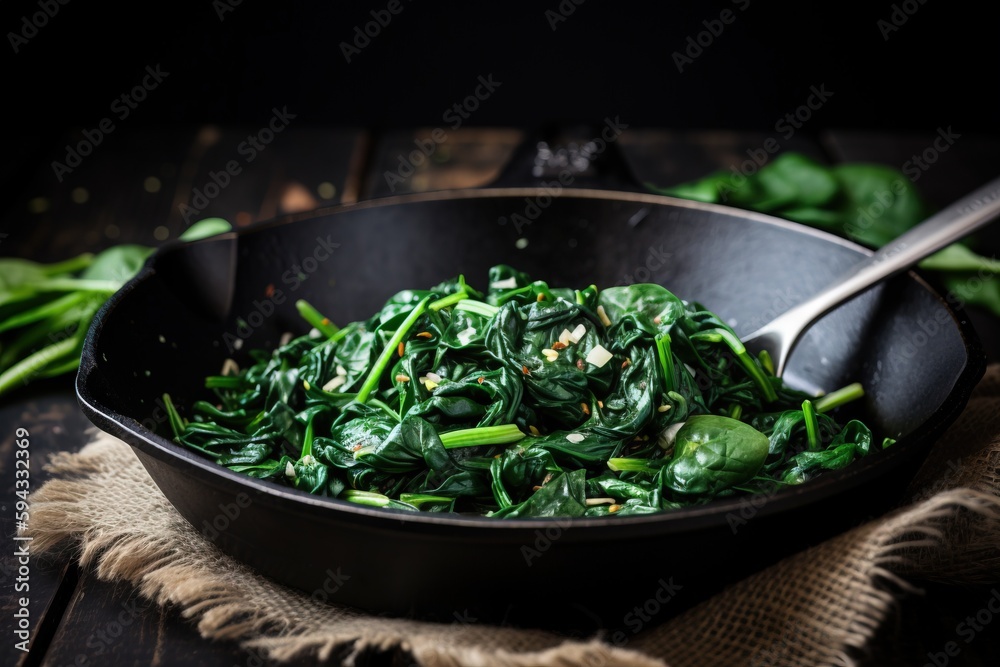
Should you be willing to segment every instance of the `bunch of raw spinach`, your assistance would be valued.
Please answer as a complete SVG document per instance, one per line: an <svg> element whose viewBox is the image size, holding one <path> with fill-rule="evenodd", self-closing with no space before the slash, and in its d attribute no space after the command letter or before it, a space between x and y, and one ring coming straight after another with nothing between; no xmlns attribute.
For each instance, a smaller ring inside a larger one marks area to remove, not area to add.
<svg viewBox="0 0 1000 667"><path fill-rule="evenodd" d="M394 295L372 318L338 328L306 302L296 304L314 330L271 351L251 350L252 365L240 371L228 360L225 373L205 380L217 400L194 402L187 421L165 395L175 440L237 472L366 505L416 511L466 512L501 517L596 516L650 513L708 501L717 497L802 483L822 471L843 467L872 450L872 432L857 420L842 426L824 412L862 395L857 385L816 400L790 389L774 376L769 358L749 355L729 326L698 304L683 302L660 285L640 284L601 290L553 288L503 264L489 270L489 288L481 293L459 277L426 290L407 290Z"/></svg>
<svg viewBox="0 0 1000 667"><path fill-rule="evenodd" d="M0 397L35 380L73 372L78 368L84 339L94 315L104 302L139 270L154 248L138 245L117 245L97 254L85 253L63 262L44 264L17 258L0 258ZM181 240L193 240L230 230L227 221L215 218L198 221L181 235Z"/></svg>
<svg viewBox="0 0 1000 667"><path fill-rule="evenodd" d="M826 230L874 248L882 246L933 214L913 183L897 169L877 164L851 163L825 166L799 153L785 152L750 176L720 171L694 182L663 188L647 183L648 189L662 194L760 211ZM919 266L938 275L945 287L964 303L980 306L1000 317L1000 261L977 254L964 244L954 244L924 260Z"/></svg>

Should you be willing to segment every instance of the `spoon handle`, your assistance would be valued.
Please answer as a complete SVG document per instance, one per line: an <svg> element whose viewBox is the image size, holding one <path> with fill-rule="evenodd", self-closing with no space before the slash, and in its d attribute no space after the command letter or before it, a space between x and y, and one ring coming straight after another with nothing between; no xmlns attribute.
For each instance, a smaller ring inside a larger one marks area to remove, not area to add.
<svg viewBox="0 0 1000 667"><path fill-rule="evenodd" d="M950 205L898 237L850 269L848 273L828 287L805 302L794 307L760 329L744 338L745 343L756 339L761 343L768 343L775 361L776 373L780 375L791 352L803 332L818 319L839 305L885 279L915 265L924 258L979 229L1000 215L1000 178L997 178Z"/></svg>

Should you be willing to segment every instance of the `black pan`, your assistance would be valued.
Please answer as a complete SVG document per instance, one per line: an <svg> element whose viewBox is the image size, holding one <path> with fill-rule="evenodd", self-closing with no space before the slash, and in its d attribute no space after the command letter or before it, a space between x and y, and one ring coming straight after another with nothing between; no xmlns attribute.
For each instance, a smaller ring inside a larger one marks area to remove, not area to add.
<svg viewBox="0 0 1000 667"><path fill-rule="evenodd" d="M406 287L426 287L460 273L481 284L490 265L507 262L553 284L606 286L636 281L655 281L718 312L742 335L813 293L870 251L803 226L745 211L635 192L567 188L555 198L547 188L525 187L440 192L393 197L295 215L210 239L164 247L100 311L86 341L76 387L83 410L96 425L130 444L156 483L178 511L226 552L284 583L326 599L377 612L425 614L451 621L456 613L496 622L543 622L563 629L598 623L631 633L659 614L674 613L778 558L862 522L894 503L937 436L958 416L985 367L985 358L967 317L914 273L903 275L832 312L809 332L792 358L787 375L806 386L829 389L860 380L868 394L856 409L881 436L899 437L896 446L797 488L654 515L602 519L508 520L378 510L316 496L237 475L171 442L160 396L167 391L185 412L195 400L210 397L202 382L231 355L244 366L249 348L273 347L285 331L305 332L293 301L304 297L340 322L366 318L391 294ZM245 339L237 351L227 349L235 338Z"/></svg>

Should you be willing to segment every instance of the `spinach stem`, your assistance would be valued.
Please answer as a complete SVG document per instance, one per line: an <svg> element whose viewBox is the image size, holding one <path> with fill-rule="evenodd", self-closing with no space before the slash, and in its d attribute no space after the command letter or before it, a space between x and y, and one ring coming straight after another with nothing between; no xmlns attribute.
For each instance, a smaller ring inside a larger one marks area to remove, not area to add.
<svg viewBox="0 0 1000 667"><path fill-rule="evenodd" d="M168 415L168 420L171 428L174 434L174 439L179 440L185 429L184 423L172 401L171 396L167 393L163 393L162 399Z"/></svg>
<svg viewBox="0 0 1000 667"><path fill-rule="evenodd" d="M307 301L300 299L295 302L295 306L299 313L311 326L315 328L328 338L334 336L339 330L338 326L332 323L330 319L321 313Z"/></svg>
<svg viewBox="0 0 1000 667"><path fill-rule="evenodd" d="M499 310L499 308L478 300L470 299L465 299L455 304L455 310L461 310L480 315L487 318L493 318Z"/></svg>
<svg viewBox="0 0 1000 667"><path fill-rule="evenodd" d="M428 304L428 309L435 312L447 307L452 306L464 300L469 298L468 293L463 290L437 300Z"/></svg>
<svg viewBox="0 0 1000 667"><path fill-rule="evenodd" d="M301 450L300 461L306 457L311 455L314 437L314 425L315 413L308 420L304 433L302 449Z"/></svg>
<svg viewBox="0 0 1000 667"><path fill-rule="evenodd" d="M812 451L818 450L820 445L818 430L819 427L815 408L811 400L807 399L802 402L802 407L807 437L808 449Z"/></svg>
<svg viewBox="0 0 1000 667"><path fill-rule="evenodd" d="M373 390L377 388L379 381L393 354L395 354L399 345L417 320L425 311L431 297L426 297L417 304L391 337L369 373L356 398L357 403L365 404Z"/></svg>
<svg viewBox="0 0 1000 667"><path fill-rule="evenodd" d="M14 388L20 383L26 383L33 377L41 373L46 366L56 361L64 355L73 353L80 343L77 337L73 336L43 348L14 364L0 374L0 396Z"/></svg>
<svg viewBox="0 0 1000 667"><path fill-rule="evenodd" d="M463 447L485 445L497 445L514 443L526 437L514 423L505 425L478 427L452 431L440 434L440 438L444 447L449 449Z"/></svg>
<svg viewBox="0 0 1000 667"><path fill-rule="evenodd" d="M46 275L51 276L66 273L72 273L86 268L93 263L94 257L93 253L84 253L73 258L54 263L40 266Z"/></svg>
<svg viewBox="0 0 1000 667"><path fill-rule="evenodd" d="M744 345L732 331L720 328L716 328L708 332L692 335L690 338L709 341L720 340L726 344L758 386L768 402L777 401L777 393L756 359L748 353Z"/></svg>
<svg viewBox="0 0 1000 667"><path fill-rule="evenodd" d="M865 394L862 384L856 382L829 393L815 400L814 407L818 413L824 413L835 408L863 397Z"/></svg>
<svg viewBox="0 0 1000 667"><path fill-rule="evenodd" d="M665 391L670 392L675 390L675 375L671 344L671 339L669 334L664 333L655 335L655 342L661 368L663 373L664 379Z"/></svg>

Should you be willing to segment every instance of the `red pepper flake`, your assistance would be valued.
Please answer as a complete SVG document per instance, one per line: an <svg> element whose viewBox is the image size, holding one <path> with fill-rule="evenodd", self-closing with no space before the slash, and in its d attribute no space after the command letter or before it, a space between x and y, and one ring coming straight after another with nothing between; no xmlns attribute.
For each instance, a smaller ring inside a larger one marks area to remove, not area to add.
<svg viewBox="0 0 1000 667"><path fill-rule="evenodd" d="M609 513L615 513L621 510L622 506L619 504L614 504L609 507Z"/></svg>
<svg viewBox="0 0 1000 667"><path fill-rule="evenodd" d="M622 364L621 367L623 369L630 365L631 365L631 363L630 359L626 358Z"/></svg>
<svg viewBox="0 0 1000 667"><path fill-rule="evenodd" d="M583 359L577 359L576 363L576 367L580 370L582 371L586 368L585 367Z"/></svg>
<svg viewBox="0 0 1000 667"><path fill-rule="evenodd" d="M544 293L539 293L536 298L536 302L540 302L545 301L546 297Z"/></svg>
<svg viewBox="0 0 1000 667"><path fill-rule="evenodd" d="M584 415L590 415L591 413L589 406L586 402L584 402L580 404Z"/></svg>
<svg viewBox="0 0 1000 667"><path fill-rule="evenodd" d="M359 443L360 444L357 444L352 447L352 451L357 451L361 449L362 449L363 445Z"/></svg>
<svg viewBox="0 0 1000 667"><path fill-rule="evenodd" d="M420 338L428 339L432 338L433 334L427 331L423 331L415 335Z"/></svg>
<svg viewBox="0 0 1000 667"><path fill-rule="evenodd" d="M551 349L554 350L561 350L566 348L567 346L568 345L560 341L556 341L556 342L552 344Z"/></svg>
<svg viewBox="0 0 1000 667"><path fill-rule="evenodd" d="M597 402L598 407L602 409L604 408L604 404L603 401L599 400Z"/></svg>
<svg viewBox="0 0 1000 667"><path fill-rule="evenodd" d="M323 326L330 325L331 323L331 319L330 321L327 317L323 317L321 321L321 324L325 325Z"/></svg>
<svg viewBox="0 0 1000 667"><path fill-rule="evenodd" d="M661 317L659 316L657 316L653 318L654 323L658 325L662 323Z"/></svg>
<svg viewBox="0 0 1000 667"><path fill-rule="evenodd" d="M273 283L267 285L265 289L265 296L269 298L272 297L275 291L275 287L274 287Z"/></svg>
<svg viewBox="0 0 1000 667"><path fill-rule="evenodd" d="M533 491L539 491L542 487L543 486L536 485L534 486L533 487Z"/></svg>
<svg viewBox="0 0 1000 667"><path fill-rule="evenodd" d="M483 384L485 380L485 378L481 376L477 380L479 384Z"/></svg>
<svg viewBox="0 0 1000 667"><path fill-rule="evenodd" d="M522 373L525 375L530 375L530 369L525 365L523 365L522 368Z"/></svg>
<svg viewBox="0 0 1000 667"><path fill-rule="evenodd" d="M397 350L398 354L400 357L404 356L405 348L405 344L402 340L398 345Z"/></svg>

